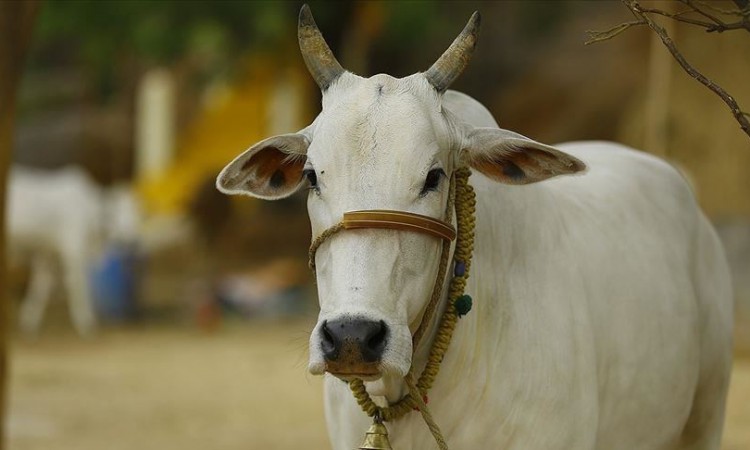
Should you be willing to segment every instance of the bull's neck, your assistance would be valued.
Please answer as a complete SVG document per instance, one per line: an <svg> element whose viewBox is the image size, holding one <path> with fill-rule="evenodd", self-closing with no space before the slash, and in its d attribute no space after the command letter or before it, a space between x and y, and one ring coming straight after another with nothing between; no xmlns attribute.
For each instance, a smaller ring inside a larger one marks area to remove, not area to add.
<svg viewBox="0 0 750 450"><path fill-rule="evenodd" d="M465 292L474 298L472 310L457 323L445 360L441 366L440 373L460 371L468 377L472 371L481 371L485 363L480 355L476 355L477 349L503 346L504 329L508 326L502 322L508 317L500 312L505 310L510 299L503 279L509 271L519 238L538 224L534 216L552 200L549 189L545 185L511 186L501 185L475 173L470 181L475 189L477 202L475 242L470 275ZM415 349L412 364L414 373L418 375L424 368L444 310L448 303L448 286L454 269L450 266L443 281L443 288L440 304L419 346ZM389 402L394 402L408 392L402 379L395 377L381 382ZM501 330L489 336L483 329ZM498 342L488 342L487 339L496 339ZM454 249L451 244L451 262Z"/></svg>

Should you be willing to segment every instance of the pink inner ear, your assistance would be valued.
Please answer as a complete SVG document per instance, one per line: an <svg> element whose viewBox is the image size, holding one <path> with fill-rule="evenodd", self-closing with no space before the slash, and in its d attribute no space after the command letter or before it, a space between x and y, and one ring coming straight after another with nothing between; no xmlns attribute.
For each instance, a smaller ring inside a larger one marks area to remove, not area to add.
<svg viewBox="0 0 750 450"><path fill-rule="evenodd" d="M514 151L499 155L494 155L495 157L486 158L482 157L471 160L471 166L493 179L508 184L525 184L532 181L527 175L527 170L533 171L537 166L534 159L520 152Z"/></svg>
<svg viewBox="0 0 750 450"><path fill-rule="evenodd" d="M510 184L527 184L541 181L559 175L575 173L585 169L585 165L575 158L560 152L549 152L532 147L524 147L511 151L507 151L488 157L481 156L470 161L471 166L488 176L503 183Z"/></svg>
<svg viewBox="0 0 750 450"><path fill-rule="evenodd" d="M481 172L485 175L500 182L510 184L524 184L527 177L524 171L516 164L512 161L508 160L485 160L471 160L471 166Z"/></svg>
<svg viewBox="0 0 750 450"><path fill-rule="evenodd" d="M275 147L269 146L261 149L254 154L242 165L240 172L245 175L245 188L265 195L295 187L298 183L302 176L303 164L299 161L295 160Z"/></svg>

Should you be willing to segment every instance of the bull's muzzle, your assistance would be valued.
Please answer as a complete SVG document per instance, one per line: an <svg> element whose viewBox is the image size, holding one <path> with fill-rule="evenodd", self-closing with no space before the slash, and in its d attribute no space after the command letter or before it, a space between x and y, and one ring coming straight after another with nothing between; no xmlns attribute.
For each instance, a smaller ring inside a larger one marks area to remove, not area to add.
<svg viewBox="0 0 750 450"><path fill-rule="evenodd" d="M321 347L326 365L326 371L341 378L362 377L370 378L380 376L379 366L383 353L386 347L388 335L388 328L384 321L376 321L348 318L331 321L325 321L320 328Z"/></svg>

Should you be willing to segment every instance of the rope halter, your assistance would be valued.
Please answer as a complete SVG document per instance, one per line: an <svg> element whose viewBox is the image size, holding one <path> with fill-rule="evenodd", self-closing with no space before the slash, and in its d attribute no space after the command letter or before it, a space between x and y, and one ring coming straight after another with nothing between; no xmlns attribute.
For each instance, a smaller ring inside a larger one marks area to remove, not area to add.
<svg viewBox="0 0 750 450"><path fill-rule="evenodd" d="M458 318L467 313L471 306L471 298L463 294L469 274L474 239L475 217L475 193L468 181L471 171L467 167L456 170L451 178L449 194L444 221L430 217L401 211L381 210L365 210L345 212L342 221L323 231L311 244L309 252L309 267L315 272L315 255L321 244L340 231L365 228L390 229L427 234L442 239L441 260L431 296L426 306L420 323L412 338L412 348L415 353L439 306L449 259L451 242L457 238L453 256L454 270L449 286L448 303L444 309L437 332L429 352L427 363L415 384L413 364L404 380L410 392L396 402L386 407L379 406L372 400L361 379L353 379L349 384L355 398L365 413L379 421L393 421L414 410L419 410L441 450L447 450L447 444L427 408L427 393L433 384L451 340ZM456 212L457 232L451 224L454 205Z"/></svg>

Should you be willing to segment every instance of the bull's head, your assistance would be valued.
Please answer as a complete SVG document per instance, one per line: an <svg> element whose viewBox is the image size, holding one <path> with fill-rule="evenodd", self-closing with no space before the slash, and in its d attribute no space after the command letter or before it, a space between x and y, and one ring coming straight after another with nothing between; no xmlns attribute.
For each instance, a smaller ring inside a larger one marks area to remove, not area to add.
<svg viewBox="0 0 750 450"><path fill-rule="evenodd" d="M468 165L500 183L515 184L534 183L556 175L583 170L582 162L550 147L502 129L472 127L443 107L443 94L468 63L476 43L480 19L476 12L448 50L425 72L398 79L382 73L365 79L342 69L318 29L307 6L302 7L299 20L299 42L306 65L322 91L322 110L311 125L296 133L271 137L254 145L229 164L217 178L218 189L226 193L247 195L270 200L284 198L303 188L309 189L308 208L314 237L340 220L345 211L368 209L383 209L405 211L443 219L449 194L448 179L457 168ZM435 281L440 257L441 241L429 235L391 230L365 229L340 233L325 241L316 254L317 280L321 311L310 340L309 370L316 375L327 371L343 379L357 377L372 381L386 375L403 376L409 371L412 355L412 334L418 326Z"/></svg>

